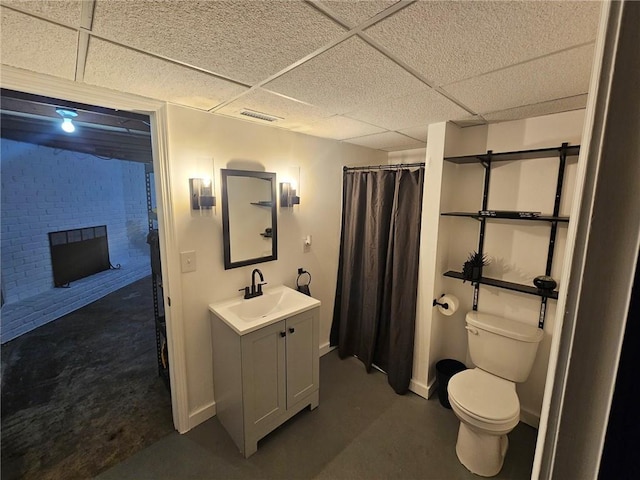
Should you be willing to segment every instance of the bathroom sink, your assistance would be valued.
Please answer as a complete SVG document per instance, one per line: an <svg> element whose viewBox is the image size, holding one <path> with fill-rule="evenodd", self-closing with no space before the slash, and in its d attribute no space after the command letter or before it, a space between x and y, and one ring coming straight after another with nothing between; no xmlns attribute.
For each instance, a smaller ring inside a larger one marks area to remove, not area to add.
<svg viewBox="0 0 640 480"><path fill-rule="evenodd" d="M274 311L279 305L285 293L284 289L280 289L277 291L265 291L262 296L240 301L230 307L230 310L243 320L250 321L263 317Z"/></svg>
<svg viewBox="0 0 640 480"><path fill-rule="evenodd" d="M245 299L241 296L224 301L209 305L209 309L240 335L246 334L283 319L311 309L320 306L320 301L299 292L283 285L265 289L263 295L250 299Z"/></svg>

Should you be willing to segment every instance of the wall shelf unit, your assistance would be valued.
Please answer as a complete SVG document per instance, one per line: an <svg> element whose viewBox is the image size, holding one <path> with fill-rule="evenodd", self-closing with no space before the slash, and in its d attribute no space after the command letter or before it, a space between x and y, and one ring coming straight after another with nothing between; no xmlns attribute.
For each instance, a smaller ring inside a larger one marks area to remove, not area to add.
<svg viewBox="0 0 640 480"><path fill-rule="evenodd" d="M487 220L528 221L551 222L569 222L569 217L561 217L550 215L541 215L534 217L526 217L502 216L498 215L492 216L481 215L476 212L445 212L440 214L443 216L453 216L474 218L481 221ZM514 210L514 214L519 213Z"/></svg>
<svg viewBox="0 0 640 480"><path fill-rule="evenodd" d="M484 253L485 232L487 221L518 222L547 222L551 225L545 275L550 276L553 259L558 224L568 224L569 217L559 216L559 211L567 156L578 156L580 149L579 145L569 146L567 142L558 147L497 153L490 150L485 154L445 157L445 161L457 164L475 164L479 163L485 168L484 179L484 186L481 209L475 212L443 212L440 216L471 218L480 221L480 227L477 252L481 257ZM559 158L558 172L553 213L543 215L536 212L523 212L503 210L499 211L490 211L487 206L490 183L491 167L494 162L516 161L547 158ZM480 284L542 297L538 324L539 328L543 328L547 302L547 298L558 299L558 291L543 291L534 286L527 285L481 276L480 280L472 282L474 288L473 305L473 310L477 310ZM447 277L466 280L461 272L447 271L443 275Z"/></svg>
<svg viewBox="0 0 640 480"><path fill-rule="evenodd" d="M548 294L547 293L543 293L535 287L523 284L515 283L482 276L478 283L514 291L522 293L555 299L558 299L558 292L554 291ZM453 271L446 271L443 275L447 277L465 280L463 275L461 272Z"/></svg>
<svg viewBox="0 0 640 480"><path fill-rule="evenodd" d="M443 160L453 163L462 164L484 162L512 161L521 160L535 159L559 157L564 152L565 156L577 156L581 147L578 145L569 146L568 144L564 144L558 147L496 153L489 151L485 154L461 156L447 157Z"/></svg>

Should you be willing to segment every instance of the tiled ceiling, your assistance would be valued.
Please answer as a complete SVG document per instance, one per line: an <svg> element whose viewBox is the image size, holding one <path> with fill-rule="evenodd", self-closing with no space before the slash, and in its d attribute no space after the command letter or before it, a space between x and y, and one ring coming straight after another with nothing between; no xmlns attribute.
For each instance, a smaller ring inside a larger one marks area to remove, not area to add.
<svg viewBox="0 0 640 480"><path fill-rule="evenodd" d="M585 107L600 9L598 1L395 1L373 0L316 1L288 0L257 1L99 0L2 0L2 64L188 106L218 114L388 151L424 147L428 123L451 120L462 126L515 119ZM276 117L271 123L244 115L246 109Z"/></svg>

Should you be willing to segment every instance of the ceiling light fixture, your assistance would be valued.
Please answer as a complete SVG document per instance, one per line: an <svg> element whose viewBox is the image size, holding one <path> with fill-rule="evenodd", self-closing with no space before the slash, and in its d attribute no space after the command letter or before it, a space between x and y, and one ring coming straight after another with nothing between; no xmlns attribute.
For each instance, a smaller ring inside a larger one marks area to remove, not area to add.
<svg viewBox="0 0 640 480"><path fill-rule="evenodd" d="M75 126L72 120L78 115L76 111L67 109L56 109L56 113L58 113L63 119L63 123L62 121L61 127L65 132L69 133L73 133L75 130Z"/></svg>

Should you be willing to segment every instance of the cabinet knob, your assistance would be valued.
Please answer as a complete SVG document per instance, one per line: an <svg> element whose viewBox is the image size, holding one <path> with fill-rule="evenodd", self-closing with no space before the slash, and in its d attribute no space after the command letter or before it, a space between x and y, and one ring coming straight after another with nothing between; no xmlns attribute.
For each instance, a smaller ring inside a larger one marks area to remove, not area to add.
<svg viewBox="0 0 640 480"><path fill-rule="evenodd" d="M290 326L289 331L290 333L294 333L295 332L295 328L291 327Z"/></svg>
<svg viewBox="0 0 640 480"><path fill-rule="evenodd" d="M280 334L281 337L285 337L286 335L286 331L281 331Z"/></svg>

